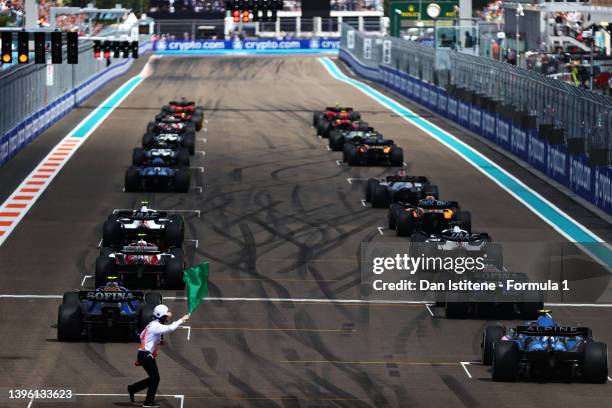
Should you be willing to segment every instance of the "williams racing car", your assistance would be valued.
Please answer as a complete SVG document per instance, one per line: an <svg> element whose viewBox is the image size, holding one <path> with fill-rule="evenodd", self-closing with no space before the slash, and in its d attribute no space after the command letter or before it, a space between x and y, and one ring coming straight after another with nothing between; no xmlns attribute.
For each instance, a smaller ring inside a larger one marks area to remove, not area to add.
<svg viewBox="0 0 612 408"><path fill-rule="evenodd" d="M167 133L148 133L144 134L142 142L143 148L148 149L158 148L161 149L178 149L182 147L187 149L190 155L195 154L195 134L191 132L178 132L170 131Z"/></svg>
<svg viewBox="0 0 612 408"><path fill-rule="evenodd" d="M75 342L85 338L91 339L98 338L108 340L111 336L115 337L120 336L128 340L136 340L140 331L150 322L154 307L162 303L162 296L156 292L145 293L129 290L115 282L110 282L105 285L101 286L94 290L65 292L58 311L57 334L59 341Z"/></svg>
<svg viewBox="0 0 612 408"><path fill-rule="evenodd" d="M571 326L562 326L554 320L548 310L542 310L540 316L534 321L528 321L523 325L507 330L501 325L489 326L484 331L481 345L484 365L492 365L491 373L494 381L514 381L521 377L526 377L545 374L569 374L586 382L603 384L607 382L608 370L608 353L606 344L594 341L591 329L587 327Z"/></svg>
<svg viewBox="0 0 612 408"><path fill-rule="evenodd" d="M378 132L373 132L362 139L354 139L349 143L345 143L343 149L343 160L347 162L350 166L373 165L402 166L404 161L403 148L396 146L393 140L385 140Z"/></svg>
<svg viewBox="0 0 612 408"><path fill-rule="evenodd" d="M190 182L190 173L188 167L170 167L164 166L163 160L158 158L153 160L150 166L131 166L126 170L125 177L125 192L152 191L163 191L186 192L189 190Z"/></svg>
<svg viewBox="0 0 612 408"><path fill-rule="evenodd" d="M181 248L171 248L167 252L161 251L157 245L141 239L137 241L131 242L117 250L103 246L96 260L94 279L97 287L112 277L119 276L122 281L132 278L141 279L146 276L154 278L156 286L165 286L169 288L178 289L183 288L184 253Z"/></svg>
<svg viewBox="0 0 612 408"><path fill-rule="evenodd" d="M189 152L187 148L179 147L181 148L169 149L162 149L156 148L152 149L134 148L132 156L132 164L138 166L148 166L153 165L156 159L161 159L163 165L171 167L176 166L184 166L188 167L190 163Z"/></svg>
<svg viewBox="0 0 612 408"><path fill-rule="evenodd" d="M181 247L184 240L184 221L182 216L174 214L170 215L166 212L148 208L144 202L140 209L130 209L120 210L108 216L103 225L102 246L118 249L128 242L137 240L144 237L150 242L153 242L162 249L168 249L172 247Z"/></svg>
<svg viewBox="0 0 612 408"><path fill-rule="evenodd" d="M370 202L374 208L388 208L391 203L399 202L409 204L416 204L419 200L431 196L438 200L438 187L430 183L426 176L411 176L407 174L405 170L400 170L398 173L382 179L369 178L367 182L365 196L366 202Z"/></svg>
<svg viewBox="0 0 612 408"><path fill-rule="evenodd" d="M428 197L420 201L415 205L400 203L392 203L389 208L388 213L388 224L389 228L395 230L398 236L411 236L416 230L427 234L433 234L440 233L446 229L456 226L465 231L471 232L471 213L467 211L462 211L457 201L438 200L433 197Z"/></svg>

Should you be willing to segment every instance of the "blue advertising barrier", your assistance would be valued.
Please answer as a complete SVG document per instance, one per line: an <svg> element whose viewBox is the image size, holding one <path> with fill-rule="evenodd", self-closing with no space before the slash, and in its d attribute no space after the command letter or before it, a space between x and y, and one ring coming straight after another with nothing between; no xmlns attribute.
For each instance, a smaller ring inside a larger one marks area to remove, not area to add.
<svg viewBox="0 0 612 408"><path fill-rule="evenodd" d="M157 54L177 55L175 54L223 54L230 53L281 54L294 54L317 53L326 52L337 53L340 46L340 38L334 38L302 39L288 39L280 40L272 39L268 40L264 39L252 40L159 40L154 43L153 48Z"/></svg>
<svg viewBox="0 0 612 408"><path fill-rule="evenodd" d="M133 59L127 59L112 65L100 72L94 74L87 80L75 88L68 91L34 113L26 117L0 137L0 167L51 126L96 92L102 87L111 81L127 72L133 63ZM142 44L139 51L142 53L151 50L151 43Z"/></svg>
<svg viewBox="0 0 612 408"><path fill-rule="evenodd" d="M375 68L364 65L345 49L340 49L339 56L357 74L369 80L377 82L410 100L428 108L441 115L484 137L515 156L529 163L539 171L612 216L612 166L591 166L586 155L574 155L567 153L565 145L554 145L539 136L537 130L522 129L503 119L497 114L457 99L447 94L446 90L390 67L381 65Z"/></svg>

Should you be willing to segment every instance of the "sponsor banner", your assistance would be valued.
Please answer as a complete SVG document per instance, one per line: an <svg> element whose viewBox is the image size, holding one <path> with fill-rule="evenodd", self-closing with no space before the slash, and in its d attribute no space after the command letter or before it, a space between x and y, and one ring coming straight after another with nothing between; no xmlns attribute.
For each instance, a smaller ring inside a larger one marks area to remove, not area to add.
<svg viewBox="0 0 612 408"><path fill-rule="evenodd" d="M511 147L511 151L516 155L522 159L527 160L527 132L519 127L512 126L510 143Z"/></svg>
<svg viewBox="0 0 612 408"><path fill-rule="evenodd" d="M465 127L469 128L469 117L470 105L467 104L459 101L458 104L458 111L457 115L459 123Z"/></svg>
<svg viewBox="0 0 612 408"><path fill-rule="evenodd" d="M319 39L294 39L278 40L272 39L268 40L264 39L254 40L159 40L154 43L153 47L154 51L161 53L206 52L239 51L257 51L261 52L272 51L303 50L320 50L335 51L339 49L340 45L340 38L321 38Z"/></svg>
<svg viewBox="0 0 612 408"><path fill-rule="evenodd" d="M593 200L594 204L605 211L609 214L612 213L612 169L609 167L596 166L593 172Z"/></svg>
<svg viewBox="0 0 612 408"><path fill-rule="evenodd" d="M470 116L469 120L470 124L469 128L475 132L480 133L481 131L481 125L482 115L481 110L474 106L470 106Z"/></svg>
<svg viewBox="0 0 612 408"><path fill-rule="evenodd" d="M528 142L527 161L536 168L541 171L545 173L547 164L547 143L541 139L537 137L537 132L528 132Z"/></svg>
<svg viewBox="0 0 612 408"><path fill-rule="evenodd" d="M458 103L456 99L452 97L448 97L447 108L447 116L453 120L457 120L458 107Z"/></svg>
<svg viewBox="0 0 612 408"><path fill-rule="evenodd" d="M593 168L589 165L588 158L584 155L568 155L569 179L569 186L571 190L577 193L584 198L593 202L595 197L594 192L594 173Z"/></svg>
<svg viewBox="0 0 612 408"><path fill-rule="evenodd" d="M510 151L510 139L511 125L507 122L498 117L497 122L496 137L495 139L496 143L500 145Z"/></svg>
<svg viewBox="0 0 612 408"><path fill-rule="evenodd" d="M496 117L488 112L482 111L482 135L489 139L494 139L495 134L496 130Z"/></svg>
<svg viewBox="0 0 612 408"><path fill-rule="evenodd" d="M569 186L569 165L568 154L566 153L566 149L564 145L550 145L549 143L547 151L547 165L546 174L558 182L566 186Z"/></svg>

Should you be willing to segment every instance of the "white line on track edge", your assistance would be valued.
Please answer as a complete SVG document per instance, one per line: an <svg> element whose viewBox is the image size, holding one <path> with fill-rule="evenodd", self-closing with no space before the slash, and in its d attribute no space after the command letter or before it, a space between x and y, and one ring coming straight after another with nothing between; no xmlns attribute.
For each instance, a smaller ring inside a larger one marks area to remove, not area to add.
<svg viewBox="0 0 612 408"><path fill-rule="evenodd" d="M472 364L469 362L460 362L460 363L468 377L471 379L472 379L472 376L467 368L467 364L468 365Z"/></svg>

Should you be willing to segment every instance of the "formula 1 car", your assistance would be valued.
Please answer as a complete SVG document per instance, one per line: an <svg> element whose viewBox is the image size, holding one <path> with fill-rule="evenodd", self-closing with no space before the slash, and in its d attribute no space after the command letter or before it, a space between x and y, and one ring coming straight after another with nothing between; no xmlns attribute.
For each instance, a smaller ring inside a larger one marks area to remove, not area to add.
<svg viewBox="0 0 612 408"><path fill-rule="evenodd" d="M575 378L579 378L588 383L607 383L608 369L607 344L594 341L591 329L587 327L571 326L560 326L552 317L549 310L543 310L537 320L527 322L523 325L507 330L502 326L489 326L485 329L481 346L483 351L483 364L487 365L492 364L492 378L496 381L514 381L520 377L538 373L569 373Z"/></svg>
<svg viewBox="0 0 612 408"><path fill-rule="evenodd" d="M170 101L168 105L162 106L161 110L165 112L172 113L186 113L194 115L203 115L205 109L201 106L196 106L195 101L186 101L184 97L181 101Z"/></svg>
<svg viewBox="0 0 612 408"><path fill-rule="evenodd" d="M158 148L159 149L171 149L175 150L182 147L187 149L190 155L195 154L195 134L191 132L182 133L178 132L172 132L168 133L148 133L144 134L142 142L143 148L148 149Z"/></svg>
<svg viewBox="0 0 612 408"><path fill-rule="evenodd" d="M170 123L192 123L195 127L195 131L200 131L202 127L203 121L203 115L194 113L184 112L169 112L162 109L160 113L156 115L155 119L157 122Z"/></svg>
<svg viewBox="0 0 612 408"><path fill-rule="evenodd" d="M426 234L436 234L455 225L466 231L471 232L471 214L467 211L462 211L457 201L438 200L431 197L421 200L415 205L399 203L392 203L389 208L388 215L388 225L390 229L396 230L398 236L410 236L416 231L421 231Z"/></svg>
<svg viewBox="0 0 612 408"><path fill-rule="evenodd" d="M129 243L118 250L106 247L102 247L96 261L94 278L96 287L113 276L120 276L122 281L131 277L142 278L146 275L154 277L157 286L180 289L183 287L184 253L181 248L172 248L166 252L160 250L158 246L143 239Z"/></svg>
<svg viewBox="0 0 612 408"><path fill-rule="evenodd" d="M436 199L439 199L438 186L431 184L427 177L421 176L410 176L403 170L398 171L400 172L382 179L370 178L367 182L365 196L366 202L370 202L374 208L388 208L391 203L399 202L409 204L416 204L419 200L430 196Z"/></svg>
<svg viewBox="0 0 612 408"><path fill-rule="evenodd" d="M499 270L503 270L503 249L501 244L492 242L491 236L484 232L469 232L456 225L451 228L445 229L438 233L427 234L421 231L414 232L411 236L411 252L425 255L426 257L467 256L474 258L482 257L487 264L495 265Z"/></svg>
<svg viewBox="0 0 612 408"><path fill-rule="evenodd" d="M138 333L143 330L152 318L154 307L162 302L162 295L156 292L145 293L137 291L131 291L115 282L110 282L93 290L65 292L58 311L57 334L59 341L74 342L79 341L84 337L91 339L98 337L108 338L112 335L120 335L129 340L138 340Z"/></svg>
<svg viewBox="0 0 612 408"><path fill-rule="evenodd" d="M313 125L317 130L317 134L326 137L329 135L330 128L324 129L332 120L343 120L349 122L355 121L361 119L361 113L354 111L352 107L340 107L338 104L334 107L326 107L324 112L315 111L313 115Z"/></svg>
<svg viewBox="0 0 612 408"><path fill-rule="evenodd" d="M173 167L174 166L184 166L188 167L190 163L189 154L189 149L180 147L182 148L170 149L162 149L156 148L152 149L134 148L132 156L132 164L138 166L152 166L156 163L160 163L160 160L154 160L156 159L160 159L163 166Z"/></svg>
<svg viewBox="0 0 612 408"><path fill-rule="evenodd" d="M374 133L363 139L353 140L349 143L345 143L343 150L343 158L351 166L372 165L402 166L404 161L403 148L396 146L393 140L386 140L378 133Z"/></svg>
<svg viewBox="0 0 612 408"><path fill-rule="evenodd" d="M463 274L459 274L454 270L435 273L435 280L442 282L459 281L464 280L466 274L471 283L495 283L496 291L484 291L456 290L436 293L435 304L444 307L445 315L449 319L473 317L496 318L507 318L511 319L517 316L528 319L537 317L537 313L543 306L543 293L536 291L531 292L521 291L509 291L504 288L508 280L523 283L529 282L529 276L521 272L513 272L499 267L496 261L490 262L486 260L482 267L474 268L469 271L465 270Z"/></svg>
<svg viewBox="0 0 612 408"><path fill-rule="evenodd" d="M157 191L161 190L179 192L188 192L190 184L190 173L188 167L165 167L162 162L158 165L148 166L131 166L126 170L125 177L125 192L150 191Z"/></svg>
<svg viewBox="0 0 612 408"><path fill-rule="evenodd" d="M184 220L182 216L178 215L170 215L166 212L154 210L147 207L146 202L138 209L132 209L120 210L108 216L103 225L102 246L117 249L121 248L125 243L144 237L150 242L153 242L162 249L168 249L172 247L181 247L184 240Z"/></svg>
<svg viewBox="0 0 612 408"><path fill-rule="evenodd" d="M369 136L368 132L373 132L374 128L370 127L368 123L360 120L361 121L353 121L348 129L340 128L331 130L329 136L329 148L334 151L342 151L345 143L352 140L363 139Z"/></svg>

